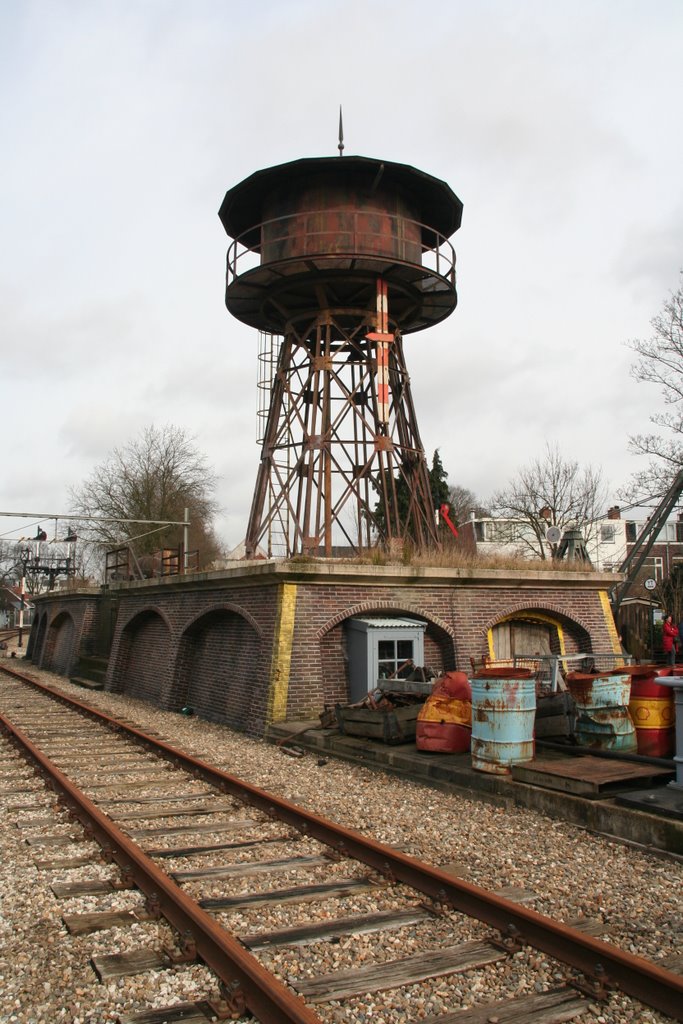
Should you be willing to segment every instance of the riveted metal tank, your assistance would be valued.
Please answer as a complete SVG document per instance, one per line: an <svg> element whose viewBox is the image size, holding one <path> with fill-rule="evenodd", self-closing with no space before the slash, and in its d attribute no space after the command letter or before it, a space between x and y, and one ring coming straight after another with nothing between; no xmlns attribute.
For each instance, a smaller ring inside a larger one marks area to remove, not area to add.
<svg viewBox="0 0 683 1024"><path fill-rule="evenodd" d="M357 156L303 159L257 172L227 192L218 214L228 234L234 239L227 256L226 304L233 316L264 331L279 331L322 308L357 316L357 310L374 308L377 276L388 282L390 315L395 326L404 333L425 328L449 315L457 304L454 251L448 239L460 225L463 205L446 183L408 166Z"/></svg>

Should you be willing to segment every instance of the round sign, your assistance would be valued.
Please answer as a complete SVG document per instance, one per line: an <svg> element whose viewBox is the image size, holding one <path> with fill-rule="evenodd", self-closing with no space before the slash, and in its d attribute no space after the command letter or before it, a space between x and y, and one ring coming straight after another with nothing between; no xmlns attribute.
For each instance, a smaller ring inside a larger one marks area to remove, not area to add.
<svg viewBox="0 0 683 1024"><path fill-rule="evenodd" d="M656 585L656 580L652 577L645 579L644 584L645 588L650 591L655 589Z"/></svg>

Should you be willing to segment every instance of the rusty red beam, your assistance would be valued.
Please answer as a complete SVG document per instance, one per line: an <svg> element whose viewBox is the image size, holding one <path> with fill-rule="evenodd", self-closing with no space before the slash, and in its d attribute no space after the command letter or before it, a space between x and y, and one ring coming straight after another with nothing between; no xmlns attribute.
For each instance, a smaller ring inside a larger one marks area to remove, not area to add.
<svg viewBox="0 0 683 1024"><path fill-rule="evenodd" d="M683 1021L683 978L643 958L636 956L472 884L364 836L358 832L333 823L288 801L260 789L146 734L142 731L117 721L89 706L59 693L27 677L23 677L28 683L138 739L222 790L307 834L344 855L359 860L390 878L408 885L438 902L483 922L500 931L504 936L515 935L519 940L569 965L588 977L602 980L676 1020ZM21 675L11 670L2 669L15 677Z"/></svg>

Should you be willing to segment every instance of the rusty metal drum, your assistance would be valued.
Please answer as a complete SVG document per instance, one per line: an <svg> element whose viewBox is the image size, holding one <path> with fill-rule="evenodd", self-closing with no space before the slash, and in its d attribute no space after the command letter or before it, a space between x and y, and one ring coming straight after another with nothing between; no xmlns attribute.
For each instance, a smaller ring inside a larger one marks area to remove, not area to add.
<svg viewBox="0 0 683 1024"><path fill-rule="evenodd" d="M657 683L657 676L670 675L670 669L661 670L654 666L641 666L641 673L632 673L632 681L629 711L634 723L636 731L638 753L648 756L668 758L673 755L675 744L674 695L671 688Z"/></svg>
<svg viewBox="0 0 683 1024"><path fill-rule="evenodd" d="M471 680L472 696L472 727L471 748L472 766L476 770L493 774L507 775L511 773L512 765L532 760L535 752L534 728L536 707L536 685L531 669L488 668L476 673Z"/></svg>
<svg viewBox="0 0 683 1024"><path fill-rule="evenodd" d="M451 753L464 753L469 751L471 738L472 703L470 683L465 673L452 671L446 673L434 683L432 691L418 715L416 734L416 746L418 750Z"/></svg>
<svg viewBox="0 0 683 1024"><path fill-rule="evenodd" d="M580 746L625 753L637 751L636 730L628 710L631 688L631 678L629 673L618 671L612 674L570 673L567 678L567 686L577 705L578 717L576 727L576 738Z"/></svg>

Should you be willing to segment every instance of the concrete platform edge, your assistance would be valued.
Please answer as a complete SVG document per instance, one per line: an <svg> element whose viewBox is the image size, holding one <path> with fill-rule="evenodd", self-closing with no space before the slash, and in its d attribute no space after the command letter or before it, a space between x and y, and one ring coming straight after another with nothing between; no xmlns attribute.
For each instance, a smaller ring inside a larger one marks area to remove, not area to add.
<svg viewBox="0 0 683 1024"><path fill-rule="evenodd" d="M588 799L512 780L509 776L499 776L473 771L466 755L426 755L416 751L413 743L394 746L343 735L302 722L271 724L266 737L267 742L275 743L286 740L290 746L351 762L373 770L385 771L412 782L471 799L480 800L507 807L520 806L572 824L616 841L622 840L649 849L683 855L683 822L617 805L613 798Z"/></svg>

